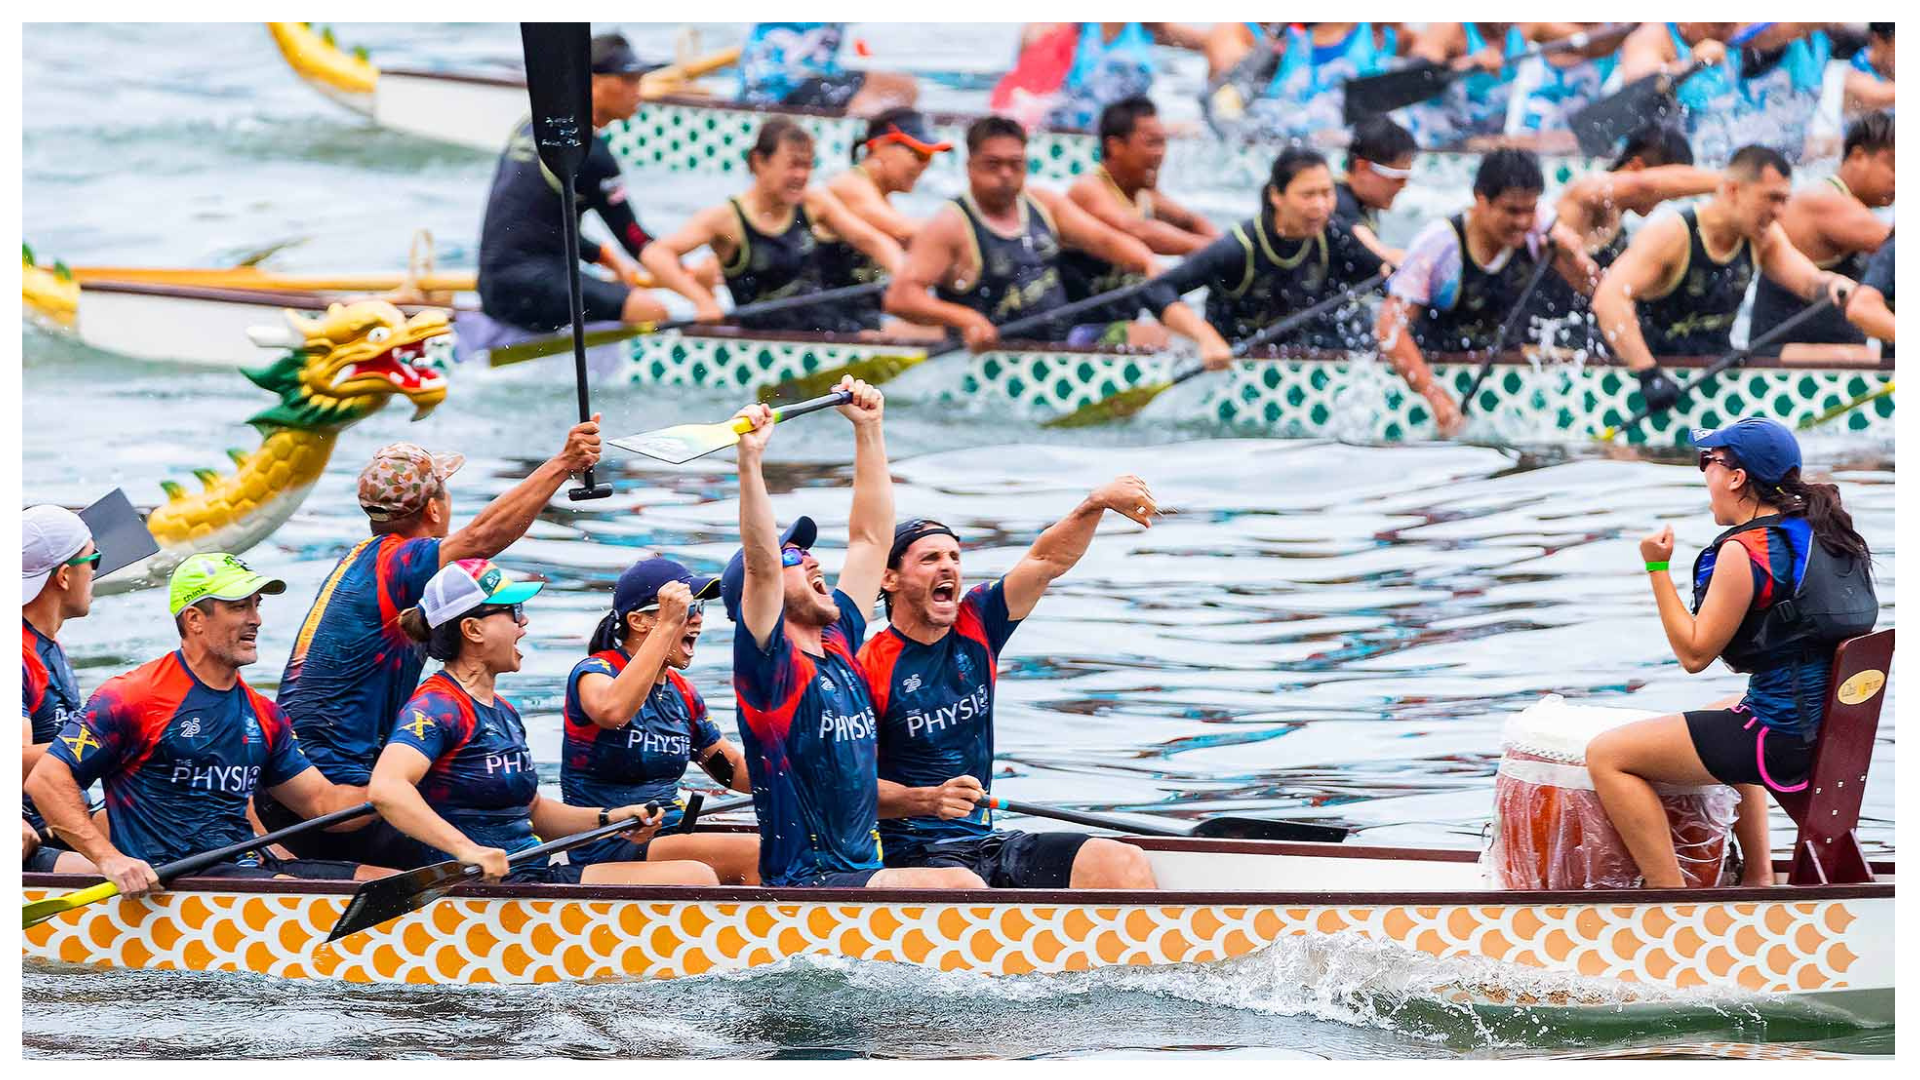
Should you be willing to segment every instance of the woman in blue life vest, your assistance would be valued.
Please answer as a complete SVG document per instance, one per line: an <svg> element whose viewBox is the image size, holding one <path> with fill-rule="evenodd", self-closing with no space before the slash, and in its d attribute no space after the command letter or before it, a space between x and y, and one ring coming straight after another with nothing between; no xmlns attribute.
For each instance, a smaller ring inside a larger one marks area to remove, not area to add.
<svg viewBox="0 0 1920 1080"><path fill-rule="evenodd" d="M566 682L560 785L566 804L592 807L655 803L668 808L662 834L642 843L615 836L570 851L569 863L696 861L712 868L722 884L758 884L759 837L750 833L680 833L681 810L673 804L689 764L695 762L717 781L745 794L751 791L744 755L709 718L705 701L681 672L690 665L702 630L705 601L719 593L719 578L693 574L676 561L656 556L636 561L617 579L611 611L603 617L588 647L589 655L575 665Z"/></svg>
<svg viewBox="0 0 1920 1080"><path fill-rule="evenodd" d="M1695 785L1717 782L1733 786L1742 794L1735 832L1744 866L1741 885L1774 884L1767 824L1767 791L1791 792L1805 787L1827 695L1832 654L1839 640L1870 631L1879 612L1870 581L1870 553L1833 485L1808 483L1801 476L1801 452L1791 431L1771 419L1747 419L1717 431L1694 431L1715 523L1727 528L1695 562L1693 611L1689 612L1668 574L1674 541L1670 525L1642 540L1640 545L1669 644L1687 672L1701 672L1717 658L1751 678L1745 695L1702 710L1654 718L1607 731L1587 746L1587 765L1597 794L1650 888L1681 887L1682 876L1655 783Z"/></svg>

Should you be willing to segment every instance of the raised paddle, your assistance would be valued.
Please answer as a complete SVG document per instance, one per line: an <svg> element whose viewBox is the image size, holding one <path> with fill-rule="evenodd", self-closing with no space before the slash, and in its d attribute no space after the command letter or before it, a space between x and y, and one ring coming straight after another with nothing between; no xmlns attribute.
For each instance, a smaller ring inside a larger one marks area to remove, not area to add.
<svg viewBox="0 0 1920 1080"><path fill-rule="evenodd" d="M612 446L671 464L682 464L737 444L741 436L754 428L743 416L726 421L701 424L685 424L610 440ZM772 409L775 423L847 403L853 398L849 392L839 391L795 404Z"/></svg>
<svg viewBox="0 0 1920 1080"><path fill-rule="evenodd" d="M799 309L823 303L855 298L883 291L888 283L883 279L875 281L762 301L737 308L727 314L729 320ZM491 350L488 355L489 366L497 368L557 354L566 350L575 339L567 334L530 340ZM595 347L636 337L705 325L695 318L685 318L657 324L640 324L618 327L585 335L587 347Z"/></svg>
<svg viewBox="0 0 1920 1080"><path fill-rule="evenodd" d="M159 547L138 511L132 506L123 489L117 488L80 511L78 515L86 526L101 557L94 569L95 578L103 577L156 554Z"/></svg>
<svg viewBox="0 0 1920 1080"><path fill-rule="evenodd" d="M559 182L561 198L579 419L583 423L591 419L584 335L576 177L593 141L590 84L590 28L588 23L521 23L533 135L542 164ZM569 490L568 499L575 501L611 497L611 484L596 484L592 466L584 471L581 486Z"/></svg>
<svg viewBox="0 0 1920 1080"><path fill-rule="evenodd" d="M1610 96L1590 103L1573 114L1568 122L1582 152L1590 156L1610 155L1620 140L1646 125L1670 121L1679 108L1673 93L1682 83L1715 65L1697 60L1678 74L1658 72L1641 77ZM1738 48L1772 27L1774 23L1756 23L1726 42L1729 50Z"/></svg>
<svg viewBox="0 0 1920 1080"><path fill-rule="evenodd" d="M1418 61L1406 67L1350 80L1345 83L1343 111L1345 121L1349 124L1442 95L1459 81L1482 70L1476 66L1457 68L1449 64L1436 64L1430 61ZM1577 51L1613 38L1623 37L1639 24L1617 23L1540 44L1504 60L1502 66L1511 66L1530 59L1567 51Z"/></svg>
<svg viewBox="0 0 1920 1080"><path fill-rule="evenodd" d="M1644 406L1619 425L1605 428L1597 437L1598 441L1612 442L1618 434L1630 430L1655 413L1665 411L1694 393L1699 387L1728 369L1743 362L1757 349L1781 340L1790 332L1824 312L1832 303L1831 296L1822 296L1819 300L1779 324L1744 347L1728 353L1712 362L1696 377L1678 388L1676 397L1673 403L1661 409Z"/></svg>
<svg viewBox="0 0 1920 1080"><path fill-rule="evenodd" d="M1463 419L1471 407L1473 399L1492 369L1496 360L1521 323L1528 316L1527 305L1532 295L1554 264L1551 230L1557 222L1557 214L1548 222L1540 263L1530 276L1488 350L1461 400L1460 406Z"/></svg>
<svg viewBox="0 0 1920 1080"><path fill-rule="evenodd" d="M1221 816L1204 819L1191 829L1142 823L1109 816L1028 803L989 796L982 801L993 809L1136 834L1160 836L1300 842L1340 843L1351 832L1345 827L1251 817Z"/></svg>
<svg viewBox="0 0 1920 1080"><path fill-rule="evenodd" d="M321 829L363 816L374 811L372 803L363 804L306 820L276 831L162 865L153 870L162 884L207 868L250 851L254 851L310 831ZM119 886L108 880L96 885L24 905L24 927L30 927L57 915L121 894Z"/></svg>
<svg viewBox="0 0 1920 1080"><path fill-rule="evenodd" d="M1135 415L1163 393L1209 371L1205 364L1195 364L1162 383L1129 388L1084 406L1071 413L1049 419L1041 425L1047 427L1078 427L1095 425ZM1256 348L1271 342L1327 312L1337 309L1378 287L1390 277L1391 271L1384 269L1377 274L1274 324L1235 344L1232 350L1234 358L1243 358Z"/></svg>
<svg viewBox="0 0 1920 1080"><path fill-rule="evenodd" d="M331 942L422 908L457 886L480 877L481 867L454 859L363 883L356 891L325 940ZM632 829L642 819L631 816L508 855L507 867L511 868L544 859L548 856ZM659 808L657 803L648 803L650 812Z"/></svg>

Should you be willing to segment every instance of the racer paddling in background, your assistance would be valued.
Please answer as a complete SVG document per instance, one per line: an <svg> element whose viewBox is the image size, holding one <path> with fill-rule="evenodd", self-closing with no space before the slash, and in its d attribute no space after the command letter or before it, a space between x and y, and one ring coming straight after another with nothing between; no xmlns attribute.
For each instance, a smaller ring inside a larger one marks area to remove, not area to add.
<svg viewBox="0 0 1920 1080"><path fill-rule="evenodd" d="M1033 833L995 830L990 808L978 805L990 792L994 753L997 664L1000 650L1052 583L1080 561L1108 509L1149 528L1158 506L1144 482L1131 475L1119 477L1089 494L1072 513L1046 530L1006 576L963 592L960 541L949 527L930 519L911 519L896 528L881 585L891 625L862 648L859 656L879 721L879 807L888 866L965 868L997 888L1151 889L1157 885L1144 853L1133 845L1079 833Z"/></svg>

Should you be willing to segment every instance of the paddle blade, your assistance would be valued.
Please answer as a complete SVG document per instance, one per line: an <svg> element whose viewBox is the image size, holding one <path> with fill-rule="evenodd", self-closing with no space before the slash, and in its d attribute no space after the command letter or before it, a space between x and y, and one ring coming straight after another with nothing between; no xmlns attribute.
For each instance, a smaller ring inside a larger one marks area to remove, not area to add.
<svg viewBox="0 0 1920 1080"><path fill-rule="evenodd" d="M875 385L886 382L927 359L925 352L918 354L882 354L852 361L842 366L822 370L790 380L763 387L757 394L759 402L768 403L785 398L817 396L831 392L845 375Z"/></svg>
<svg viewBox="0 0 1920 1080"><path fill-rule="evenodd" d="M1161 394L1173 387L1173 382L1155 384L1129 388L1082 407L1073 412L1044 421L1042 426L1052 428L1070 428L1094 426L1130 417L1141 411Z"/></svg>
<svg viewBox="0 0 1920 1080"><path fill-rule="evenodd" d="M1345 84L1344 119L1350 124L1438 96L1446 91L1458 74L1448 67L1424 61L1402 69L1351 80Z"/></svg>
<svg viewBox="0 0 1920 1080"><path fill-rule="evenodd" d="M122 489L117 488L82 510L78 514L87 527L102 558L93 571L96 577L103 577L157 553L159 548L138 511L133 507Z"/></svg>
<svg viewBox="0 0 1920 1080"><path fill-rule="evenodd" d="M104 882L93 886L23 905L24 927L30 927L69 911L119 895L119 888L111 882Z"/></svg>
<svg viewBox="0 0 1920 1080"><path fill-rule="evenodd" d="M1198 838L1234 839L1299 842L1338 843L1344 841L1350 832L1345 827L1248 817L1215 817L1204 820L1190 834Z"/></svg>
<svg viewBox="0 0 1920 1080"><path fill-rule="evenodd" d="M558 177L573 177L587 156L593 135L591 123L590 60L590 28L588 23L521 23L521 29L534 136L541 162Z"/></svg>
<svg viewBox="0 0 1920 1080"><path fill-rule="evenodd" d="M326 940L331 942L385 922L423 907L472 876L474 869L454 859L411 871L366 882L357 890Z"/></svg>
<svg viewBox="0 0 1920 1080"><path fill-rule="evenodd" d="M682 464L735 445L740 436L732 422L699 424L685 424L611 440L612 445L636 454L649 457L670 464Z"/></svg>
<svg viewBox="0 0 1920 1080"><path fill-rule="evenodd" d="M1603 156L1613 152L1618 142L1643 126L1656 123L1671 123L1677 115L1679 107L1672 93L1673 80L1665 74L1658 73L1642 77L1610 97L1594 102L1574 114L1568 121L1582 152L1591 156Z"/></svg>

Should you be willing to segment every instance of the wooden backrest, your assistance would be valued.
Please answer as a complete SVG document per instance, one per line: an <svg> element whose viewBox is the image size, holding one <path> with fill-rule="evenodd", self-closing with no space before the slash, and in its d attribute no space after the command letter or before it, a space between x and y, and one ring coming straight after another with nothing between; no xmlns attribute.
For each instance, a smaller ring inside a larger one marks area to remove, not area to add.
<svg viewBox="0 0 1920 1080"><path fill-rule="evenodd" d="M1894 648L1894 630L1890 629L1842 641L1836 650L1824 714L1815 747L1808 783L1799 792L1775 793L1777 800L1799 827L1789 874L1789 884L1853 884L1874 880L1855 835Z"/></svg>

